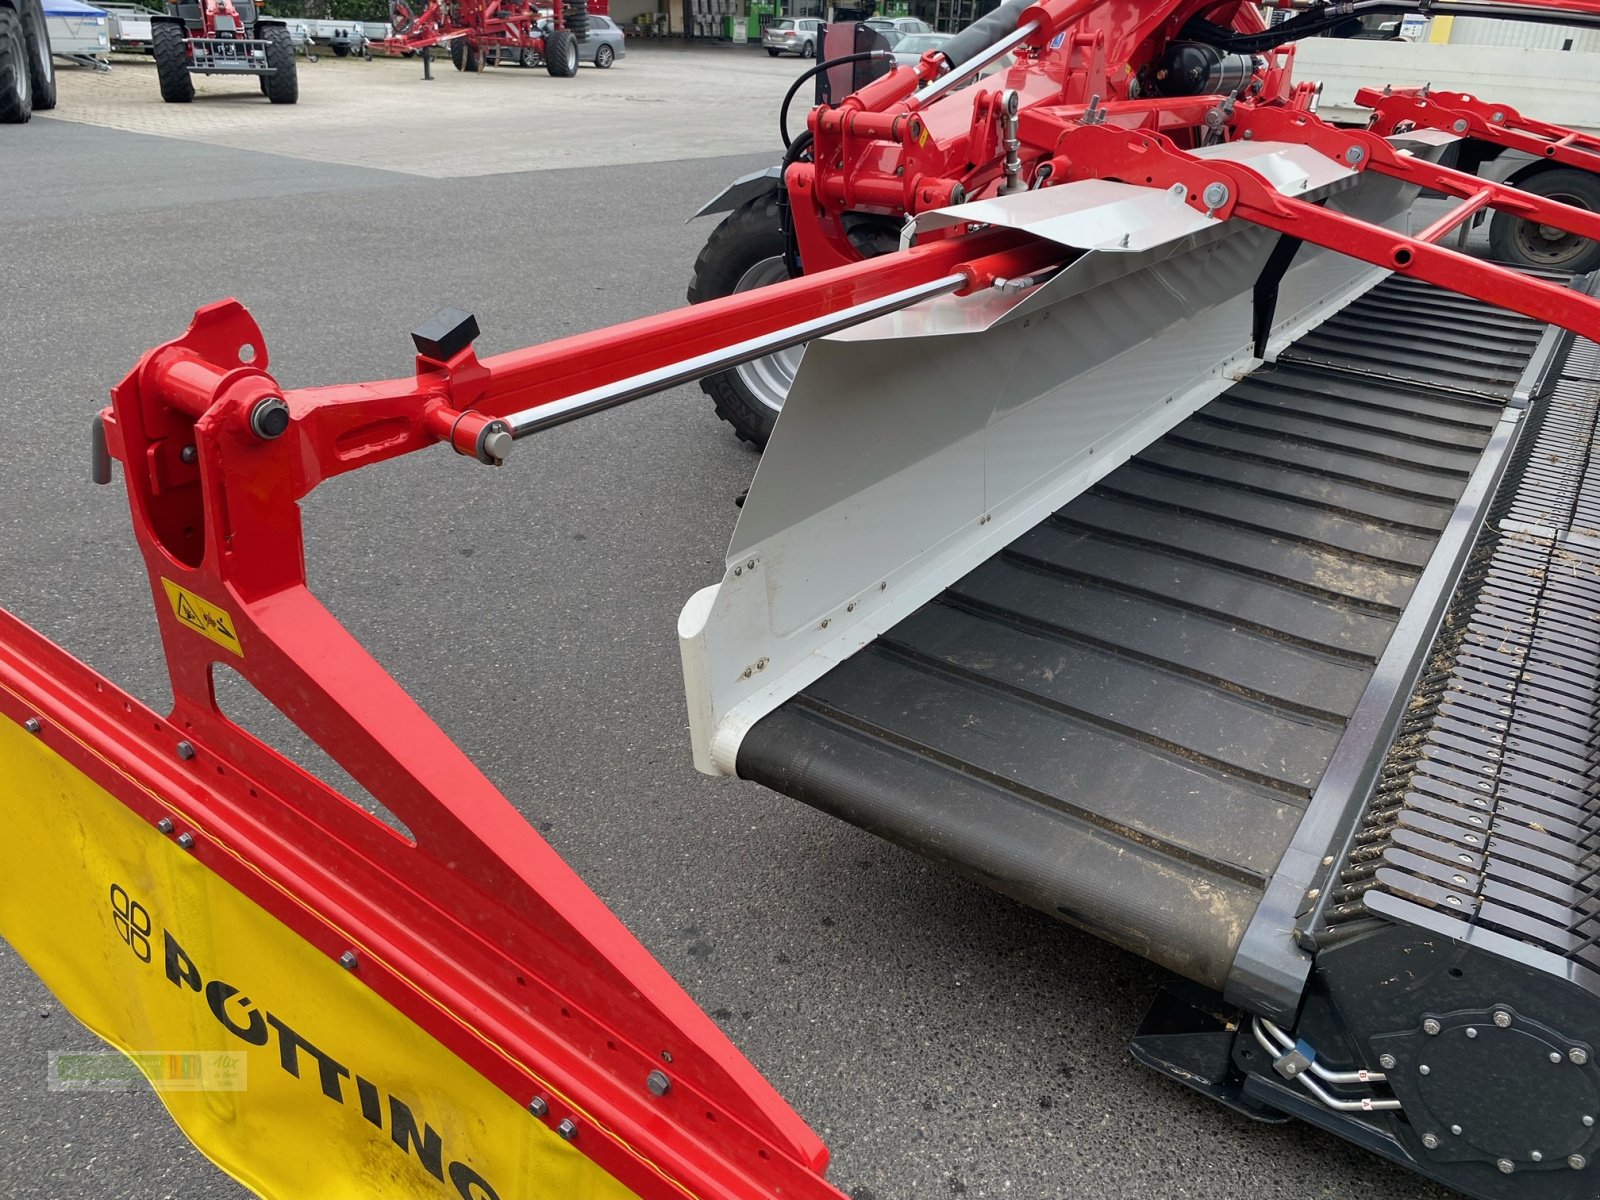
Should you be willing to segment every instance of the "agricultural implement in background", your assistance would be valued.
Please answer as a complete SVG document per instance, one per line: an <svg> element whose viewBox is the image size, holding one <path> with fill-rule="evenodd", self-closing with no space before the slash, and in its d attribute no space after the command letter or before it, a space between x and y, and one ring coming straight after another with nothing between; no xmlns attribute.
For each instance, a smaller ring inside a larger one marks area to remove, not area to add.
<svg viewBox="0 0 1600 1200"><path fill-rule="evenodd" d="M577 74L580 44L589 30L588 0L563 0L553 8L542 8L536 0L430 0L418 11L404 0L392 0L390 13L393 35L373 48L393 54L423 53L438 45L447 44L456 70L477 72L507 61L527 68L543 64L550 76L567 77Z"/></svg>
<svg viewBox="0 0 1600 1200"><path fill-rule="evenodd" d="M284 392L273 379L260 329L232 300L201 308L187 333L143 357L96 424L96 479L121 462L171 671L174 710L153 714L12 618L0 615L0 753L10 765L0 929L75 1014L118 1046L230 1051L248 1058L249 1089L163 1095L182 1127L225 1168L268 1195L830 1197L823 1147L714 1026L309 592L298 502L325 479L444 442L468 460L502 465L519 439L641 396L804 346L717 584L692 597L678 621L696 766L765 782L1153 959L1180 974L1134 1040L1139 1059L1254 1118L1308 1120L1478 1198L1593 1198L1600 1164L1600 842L1594 765L1600 693L1595 386L1600 310L1590 281L1513 272L1440 245L1485 209L1597 238L1600 216L1444 166L1468 134L1587 154L1583 140L1510 113L1440 129L1424 95L1378 102L1386 133L1329 127L1292 73L1292 40L1392 4L1346 3L1268 29L1253 5L1014 0L911 69L846 77L883 59L864 32L777 171L744 179L722 200L733 231L774 212L764 245L784 270L679 311L480 360L473 317L448 309L417 330L413 378ZM398 832L304 773L221 714L215 686L235 674L251 684L404 824ZM1433 11L1600 24L1600 6L1441 3ZM1423 189L1453 202L1432 220L1410 215ZM1017 65L958 91L1007 52Z"/></svg>
<svg viewBox="0 0 1600 1200"><path fill-rule="evenodd" d="M295 104L298 99L298 82L292 35L284 22L262 16L255 0L168 0L165 16L152 16L151 43L162 99L169 103L190 103L194 97L194 74L256 76L261 92L274 104Z"/></svg>

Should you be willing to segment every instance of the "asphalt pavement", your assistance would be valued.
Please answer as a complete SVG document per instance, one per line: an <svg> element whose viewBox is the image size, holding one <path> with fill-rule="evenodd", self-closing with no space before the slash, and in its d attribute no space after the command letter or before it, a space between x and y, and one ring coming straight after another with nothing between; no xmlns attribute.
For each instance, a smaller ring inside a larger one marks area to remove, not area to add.
<svg viewBox="0 0 1600 1200"><path fill-rule="evenodd" d="M1138 1067L1125 1048L1164 974L1144 962L755 785L698 776L690 764L674 622L686 598L719 577L726 540L755 462L692 385L523 441L506 469L486 471L440 449L358 472L320 488L305 507L311 585L714 1018L833 1149L832 1180L857 1200L939 1197L1432 1198L1446 1194L1364 1152L1304 1127L1256 1125ZM472 310L487 354L677 306L708 225L682 219L726 181L773 158L719 140L715 112L739 101L731 83L708 104L704 128L669 160L608 166L602 139L584 166L438 178L305 157L265 136L258 151L43 117L0 136L0 603L160 709L166 689L146 580L132 544L123 491L88 482L88 420L141 352L179 332L198 303L237 295L263 326L276 377L288 387L400 375L411 369L408 331L445 304ZM96 1044L0 942L0 1197L134 1200L242 1195L186 1143L151 1093L61 1093L46 1090L48 1053ZM649 94L642 54L627 61Z"/></svg>

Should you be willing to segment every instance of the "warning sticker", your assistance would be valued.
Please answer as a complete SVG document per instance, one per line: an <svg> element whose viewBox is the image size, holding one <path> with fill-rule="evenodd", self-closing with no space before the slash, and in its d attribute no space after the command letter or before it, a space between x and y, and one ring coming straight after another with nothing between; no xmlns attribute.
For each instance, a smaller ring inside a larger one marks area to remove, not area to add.
<svg viewBox="0 0 1600 1200"><path fill-rule="evenodd" d="M228 612L167 579L163 578L162 583L175 614L180 622L239 656L244 657L243 649L235 630L234 621Z"/></svg>

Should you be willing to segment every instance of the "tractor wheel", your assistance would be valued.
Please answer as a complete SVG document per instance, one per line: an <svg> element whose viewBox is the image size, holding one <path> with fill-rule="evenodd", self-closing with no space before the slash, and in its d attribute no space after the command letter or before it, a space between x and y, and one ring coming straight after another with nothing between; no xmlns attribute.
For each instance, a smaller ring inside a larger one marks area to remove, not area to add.
<svg viewBox="0 0 1600 1200"><path fill-rule="evenodd" d="M163 100L168 103L190 103L195 95L193 79L189 72L185 30L181 25L162 22L155 25L152 31L152 51L156 65L160 90Z"/></svg>
<svg viewBox="0 0 1600 1200"><path fill-rule="evenodd" d="M20 124L29 121L32 115L32 86L26 39L21 19L15 11L8 8L0 8L0 123Z"/></svg>
<svg viewBox="0 0 1600 1200"><path fill-rule="evenodd" d="M576 75L578 67L578 40L571 31L559 30L546 35L544 56L547 72L553 77L570 77Z"/></svg>
<svg viewBox="0 0 1600 1200"><path fill-rule="evenodd" d="M1553 269L1582 273L1600 268L1600 243L1534 221L1496 212L1491 222L1490 243L1493 258L1520 266ZM1571 169L1550 169L1516 185L1524 191L1592 212L1600 212L1600 178L1586 171Z"/></svg>
<svg viewBox="0 0 1600 1200"><path fill-rule="evenodd" d="M48 111L56 106L56 80L46 20L40 0L27 0L24 11L24 32L27 45L32 93L32 106L34 111Z"/></svg>
<svg viewBox="0 0 1600 1200"><path fill-rule="evenodd" d="M482 57L478 50L464 39L457 39L451 43L451 55L452 61L457 70L476 73L482 70Z"/></svg>
<svg viewBox="0 0 1600 1200"><path fill-rule="evenodd" d="M298 98L298 80L292 38L288 28L281 26L268 26L262 32L267 42L266 62L268 66L274 69L273 75L261 77L265 80L264 92L272 104L295 104Z"/></svg>
<svg viewBox="0 0 1600 1200"><path fill-rule="evenodd" d="M257 76L259 87L261 94L265 96L268 91L268 77L264 75Z"/></svg>
<svg viewBox="0 0 1600 1200"><path fill-rule="evenodd" d="M330 46L333 53L336 58L347 58L350 52L350 48L348 44L339 44L335 43Z"/></svg>
<svg viewBox="0 0 1600 1200"><path fill-rule="evenodd" d="M790 277L783 259L785 249L776 191L756 197L731 213L713 231L697 259L686 297L690 303L699 303L778 282ZM718 414L732 425L739 438L760 449L765 446L790 388L803 353L803 347L792 347L702 379L701 388L713 399Z"/></svg>
<svg viewBox="0 0 1600 1200"><path fill-rule="evenodd" d="M597 68L608 69L614 64L615 54L610 44L603 43L596 49L594 63Z"/></svg>
<svg viewBox="0 0 1600 1200"><path fill-rule="evenodd" d="M565 0L563 11L563 22L566 30L572 33L580 43L586 38L590 30L589 12L587 0Z"/></svg>

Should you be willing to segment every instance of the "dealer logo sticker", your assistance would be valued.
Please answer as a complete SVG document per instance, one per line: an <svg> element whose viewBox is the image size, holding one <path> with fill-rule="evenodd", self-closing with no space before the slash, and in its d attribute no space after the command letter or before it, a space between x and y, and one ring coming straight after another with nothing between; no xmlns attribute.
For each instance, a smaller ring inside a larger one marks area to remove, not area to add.
<svg viewBox="0 0 1600 1200"><path fill-rule="evenodd" d="M144 906L131 898L119 884L113 884L110 889L110 899L114 923L118 934L142 962L150 963L152 954L150 940L152 925L150 914Z"/></svg>

